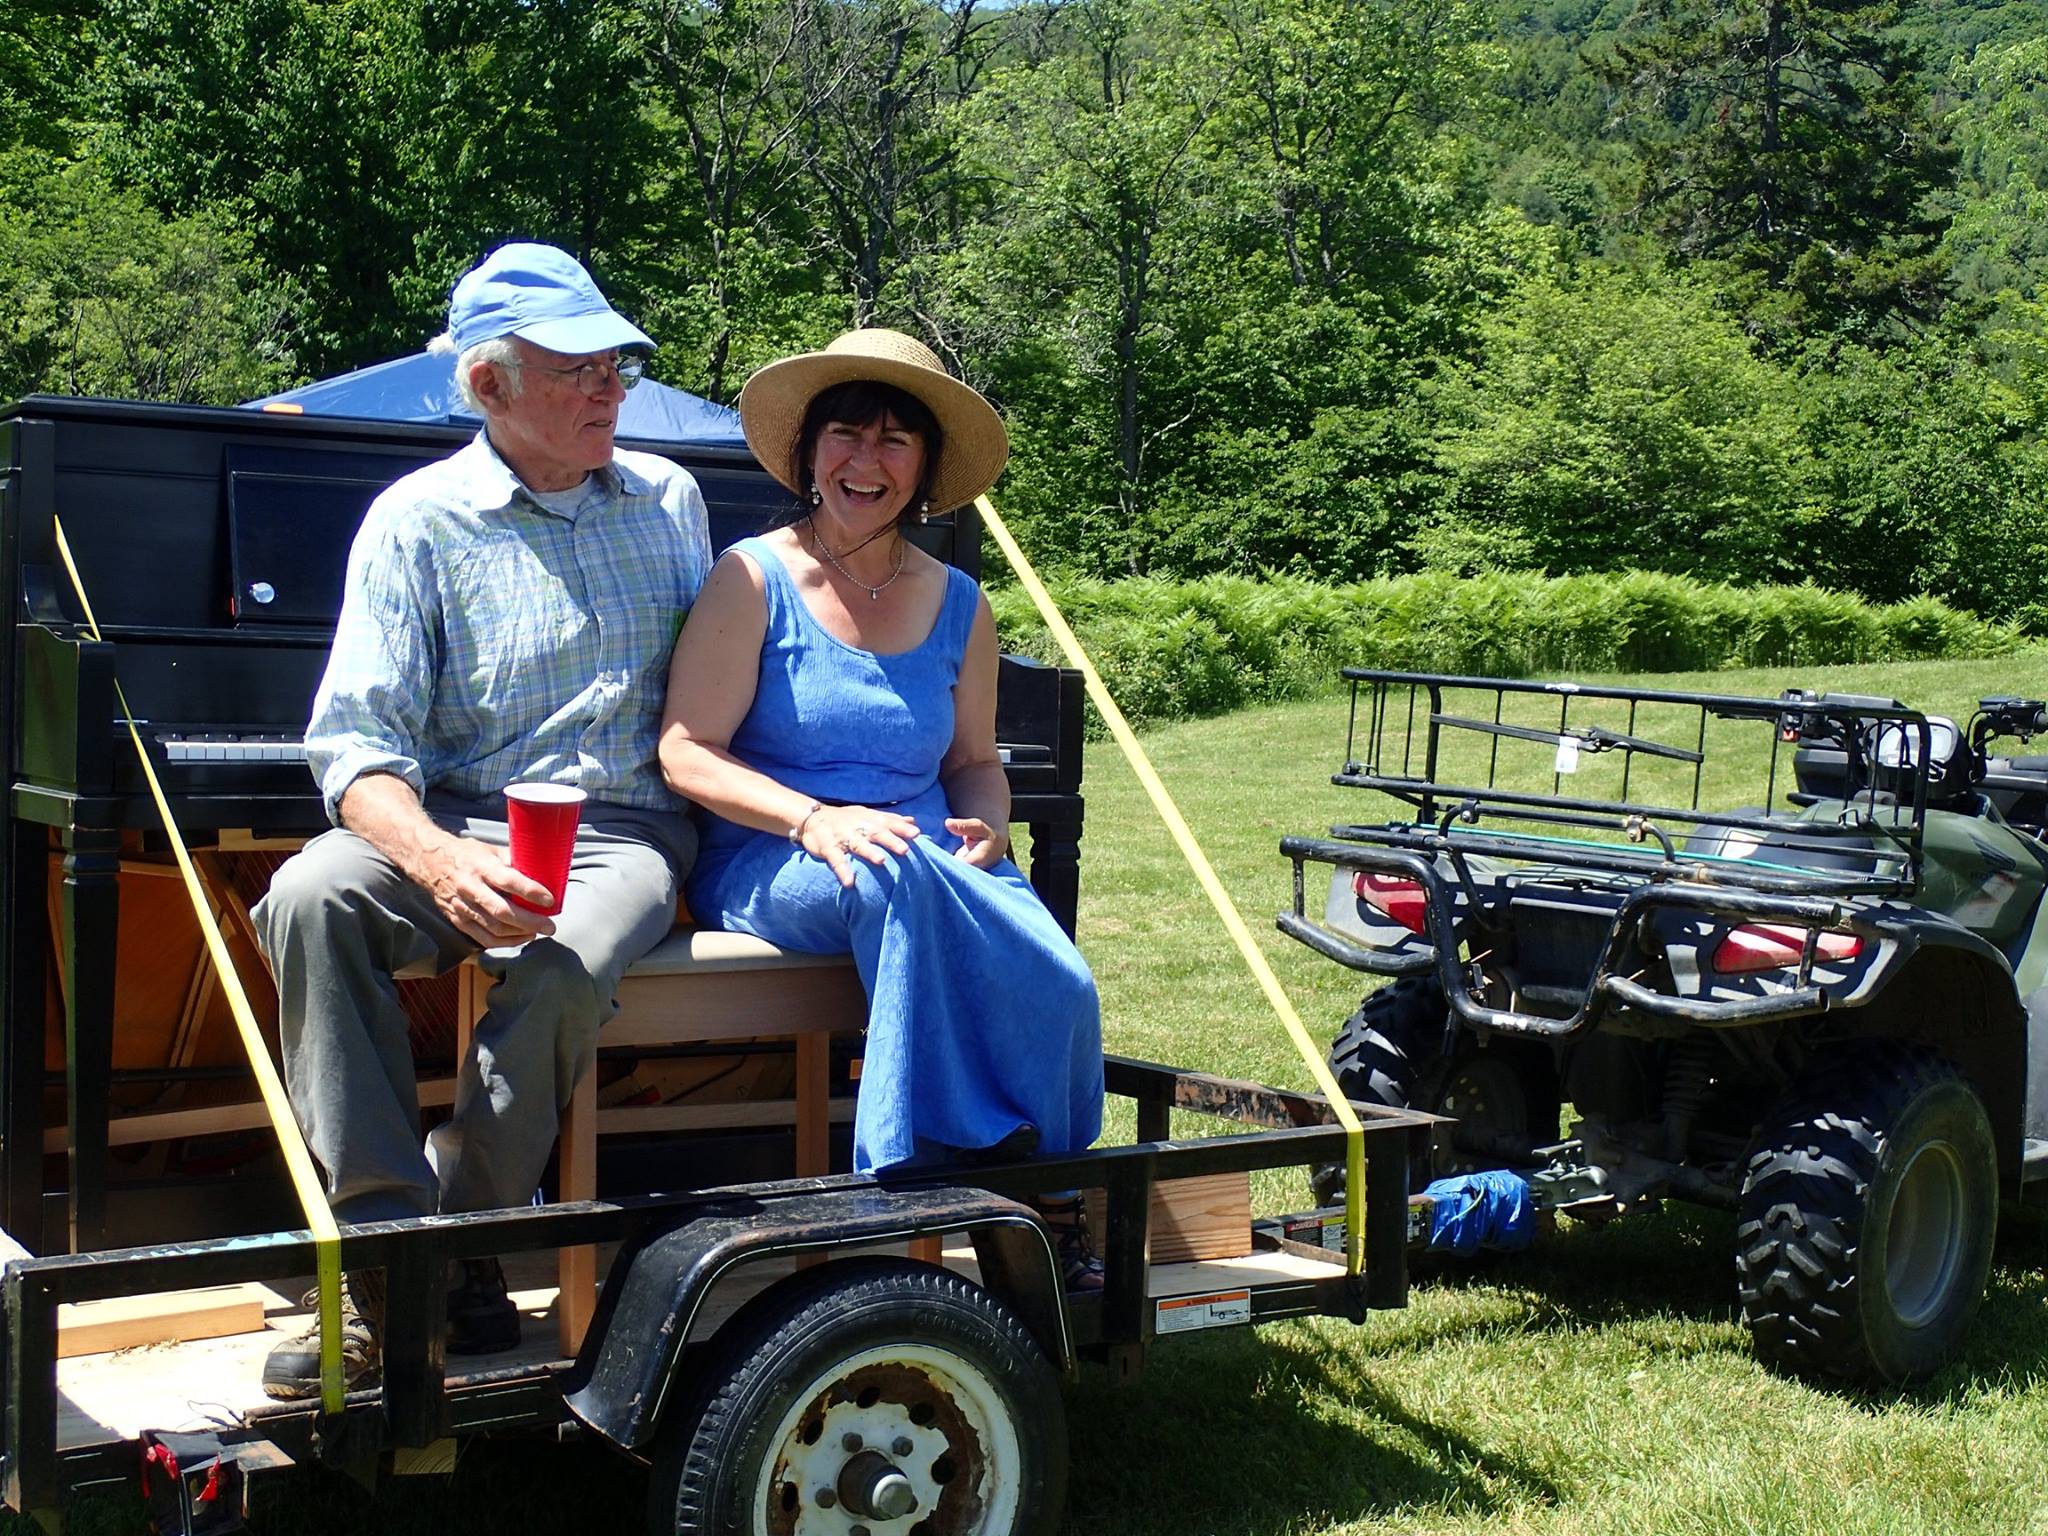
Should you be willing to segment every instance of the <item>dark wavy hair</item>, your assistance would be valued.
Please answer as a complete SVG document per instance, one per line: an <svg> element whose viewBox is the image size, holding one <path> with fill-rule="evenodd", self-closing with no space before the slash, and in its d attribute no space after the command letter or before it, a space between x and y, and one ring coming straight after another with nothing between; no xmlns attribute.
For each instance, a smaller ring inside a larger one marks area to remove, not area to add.
<svg viewBox="0 0 2048 1536"><path fill-rule="evenodd" d="M919 435L925 447L925 460L919 486L897 519L900 526L916 522L921 504L928 500L943 448L943 434L932 410L915 395L896 386L871 380L854 380L828 387L810 400L792 447L788 471L791 480L800 487L807 485L816 444L827 423L839 422L862 428L890 416L902 427ZM770 520L769 528L793 525L811 513L807 492L800 492L796 503Z"/></svg>

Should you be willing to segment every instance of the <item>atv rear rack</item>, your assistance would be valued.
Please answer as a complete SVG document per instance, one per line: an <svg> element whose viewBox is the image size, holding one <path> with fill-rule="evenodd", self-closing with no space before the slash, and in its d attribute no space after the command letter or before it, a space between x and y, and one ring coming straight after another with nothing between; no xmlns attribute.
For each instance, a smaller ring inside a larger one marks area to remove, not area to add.
<svg viewBox="0 0 2048 1536"><path fill-rule="evenodd" d="M1434 971L1453 1009L1467 1024L1512 1035L1562 1040L1593 1028L1617 1006L1712 1027L1741 1027L1824 1012L1830 995L1811 979L1821 931L1851 932L1873 944L1887 940L1902 944L1901 960L1910 954L1913 938L1892 933L1862 909L1822 896L1797 896L1675 881L1637 884L1621 900L1596 968L1575 1012L1565 1019L1489 1006L1473 994L1466 966L1454 944L1417 943L1397 953L1356 943L1306 914L1304 865L1311 861L1399 876L1421 885L1428 908L1426 934L1454 933L1453 895L1437 863L1419 854L1346 842L1287 837L1281 848L1294 864L1294 911L1278 914L1278 928L1319 953L1353 969L1392 977ZM1769 995L1735 1000L1708 1000L1660 993L1621 973L1617 963L1641 922L1660 908L1747 922L1765 922L1805 930L1803 950L1792 987Z"/></svg>
<svg viewBox="0 0 2048 1536"><path fill-rule="evenodd" d="M1946 730L1888 700L1794 694L1775 699L1346 669L1353 690L1345 763L1333 783L1384 793L1413 813L1389 822L1337 824L1326 838L1286 837L1281 848L1294 864L1293 911L1279 914L1280 930L1344 966L1386 976L1434 974L1457 1016L1472 1028L1558 1040L1590 1030L1617 1009L1708 1027L1744 1027L1825 1012L1839 991L1817 977L1823 933L1851 934L1899 962L1915 941L1873 918L1872 899L1911 893L1919 882L1924 820ZM1799 953L1781 981L1743 995L1685 995L1642 984L1643 935L1675 918L1732 925L1763 924L1789 931ZM1532 986L1503 1005L1476 979L1510 901L1573 892L1605 926L1574 985ZM1327 922L1311 914L1304 867L1312 862L1351 872L1361 897L1371 876L1407 891L1405 927L1345 931L1334 894ZM1757 804L1709 810L1707 798L1746 792ZM1837 798L1807 791L1823 762Z"/></svg>
<svg viewBox="0 0 2048 1536"><path fill-rule="evenodd" d="M1346 668L1352 691L1344 766L1332 783L1384 793L1418 811L1420 823L1405 830L1471 852L1603 869L1618 874L1793 893L1899 894L1917 887L1934 736L1928 717L1885 700L1792 694L1778 699ZM1845 756L1848 789L1831 818L1772 811L1799 754ZM1838 861L1831 867L1679 850L1678 841L1711 829L1747 847L1764 838L1797 861L1809 855ZM1757 803L1720 812L1703 806L1712 765L1717 789L1731 781ZM1487 821L1533 823L1593 836L1556 837L1488 826ZM1613 787L1605 795L1564 793L1564 779L1583 774ZM1878 768L1873 746L1888 739L1905 743L1891 753L1907 766ZM1333 837L1380 839L1378 829L1339 825ZM1593 766L1612 756L1604 776Z"/></svg>

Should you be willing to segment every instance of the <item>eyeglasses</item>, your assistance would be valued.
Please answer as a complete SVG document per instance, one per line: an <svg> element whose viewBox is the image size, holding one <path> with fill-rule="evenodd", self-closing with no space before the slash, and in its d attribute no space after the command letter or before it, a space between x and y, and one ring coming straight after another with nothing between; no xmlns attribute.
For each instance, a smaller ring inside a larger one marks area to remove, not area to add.
<svg viewBox="0 0 2048 1536"><path fill-rule="evenodd" d="M611 362L598 361L563 367L504 361L499 366L547 373L571 379L586 396L594 398L602 393L615 376L623 389L630 391L642 380L645 366L644 359L629 354Z"/></svg>

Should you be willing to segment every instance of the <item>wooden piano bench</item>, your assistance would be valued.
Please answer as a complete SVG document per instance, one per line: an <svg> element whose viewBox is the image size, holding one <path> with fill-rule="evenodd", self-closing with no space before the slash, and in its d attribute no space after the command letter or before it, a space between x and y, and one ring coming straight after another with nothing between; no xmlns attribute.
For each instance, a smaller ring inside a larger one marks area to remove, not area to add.
<svg viewBox="0 0 2048 1536"><path fill-rule="evenodd" d="M599 1034L601 1049L773 1038L793 1038L796 1062L796 1090L792 1100L728 1104L619 1106L598 1110L595 1071L579 1082L560 1121L559 1196L564 1202L596 1198L596 1137L606 1134L767 1125L794 1126L796 1175L815 1176L830 1172L829 1039L834 1032L861 1030L866 1024L866 998L850 956L794 953L748 935L680 926L625 973L618 991L619 1010ZM559 1316L564 1354L576 1353L595 1305L595 1250L580 1248L561 1251ZM472 1029L483 1013L489 980L472 961L459 969L458 1060L466 1059Z"/></svg>

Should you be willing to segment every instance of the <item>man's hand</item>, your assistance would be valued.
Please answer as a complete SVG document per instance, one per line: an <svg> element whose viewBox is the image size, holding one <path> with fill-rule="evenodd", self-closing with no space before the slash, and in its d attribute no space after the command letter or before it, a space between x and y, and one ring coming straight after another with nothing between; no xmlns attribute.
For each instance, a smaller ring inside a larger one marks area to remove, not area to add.
<svg viewBox="0 0 2048 1536"><path fill-rule="evenodd" d="M347 788L340 801L341 823L380 850L409 880L427 890L444 917L461 932L485 948L519 945L554 931L552 919L512 904L513 895L542 908L555 904L548 889L512 868L503 855L490 845L447 832L427 816L409 784L394 775L374 772L362 775Z"/></svg>
<svg viewBox="0 0 2048 1536"><path fill-rule="evenodd" d="M438 908L451 923L485 948L520 945L554 931L553 919L518 906L507 898L515 896L540 908L553 905L553 893L513 868L494 847L468 838L450 837L446 842L420 851L418 869L408 873L431 894Z"/></svg>

